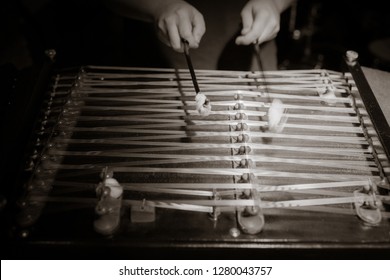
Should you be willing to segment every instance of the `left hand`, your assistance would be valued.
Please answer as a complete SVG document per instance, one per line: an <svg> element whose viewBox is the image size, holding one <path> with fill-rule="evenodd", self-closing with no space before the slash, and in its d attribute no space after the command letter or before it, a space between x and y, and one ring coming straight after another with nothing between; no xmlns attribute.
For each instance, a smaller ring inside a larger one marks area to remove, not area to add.
<svg viewBox="0 0 390 280"><path fill-rule="evenodd" d="M241 15L243 27L241 31L241 35L236 38L236 44L241 45L248 45L252 43L260 44L266 41L268 41L276 37L280 29L280 12L274 1L275 0L249 0L241 11Z"/></svg>

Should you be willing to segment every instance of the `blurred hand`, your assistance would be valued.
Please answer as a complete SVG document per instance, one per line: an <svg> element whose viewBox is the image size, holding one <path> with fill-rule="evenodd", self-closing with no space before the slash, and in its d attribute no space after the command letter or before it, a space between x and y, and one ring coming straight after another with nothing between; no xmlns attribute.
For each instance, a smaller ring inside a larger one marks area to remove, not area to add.
<svg viewBox="0 0 390 280"><path fill-rule="evenodd" d="M172 1L159 9L155 16L155 20L157 25L157 30L159 38L162 42L171 47L176 51L183 52L183 47L181 41L182 38L188 40L190 48L198 48L200 41L206 30L203 15L196 9L185 1Z"/></svg>
<svg viewBox="0 0 390 280"><path fill-rule="evenodd" d="M266 41L268 41L276 37L280 29L280 12L278 8L273 0L249 0L241 11L241 15L243 27L241 31L241 35L236 38L236 44L241 45L248 45L252 43L260 44Z"/></svg>

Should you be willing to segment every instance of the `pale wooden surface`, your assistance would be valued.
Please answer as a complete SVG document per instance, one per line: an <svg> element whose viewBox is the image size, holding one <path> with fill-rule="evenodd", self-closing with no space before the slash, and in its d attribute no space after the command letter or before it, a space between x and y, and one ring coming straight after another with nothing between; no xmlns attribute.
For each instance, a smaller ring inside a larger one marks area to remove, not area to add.
<svg viewBox="0 0 390 280"><path fill-rule="evenodd" d="M390 125L390 72L386 72L381 70L365 67L362 67L362 69L379 104L383 113L387 121Z"/></svg>

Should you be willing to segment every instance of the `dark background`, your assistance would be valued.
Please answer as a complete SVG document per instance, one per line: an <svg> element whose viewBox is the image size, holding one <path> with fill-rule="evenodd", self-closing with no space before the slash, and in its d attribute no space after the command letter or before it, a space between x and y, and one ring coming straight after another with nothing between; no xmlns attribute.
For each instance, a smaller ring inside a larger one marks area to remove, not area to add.
<svg viewBox="0 0 390 280"><path fill-rule="evenodd" d="M137 66L165 66L164 62L157 50L152 25L123 18L113 13L98 0L3 0L0 12L1 29L0 34L0 66L8 65L18 70L30 67L40 62L46 49L52 48L57 51L57 64L67 66L86 64ZM361 65L386 70L390 70L390 43L383 41L376 44L376 40L383 40L390 37L390 12L385 6L386 1L371 0L360 3L360 1L338 1L298 0L296 21L290 25L291 9L283 14L281 31L278 36L280 69L320 67L337 70L345 50L352 49L359 52ZM241 68L239 64L230 68Z"/></svg>

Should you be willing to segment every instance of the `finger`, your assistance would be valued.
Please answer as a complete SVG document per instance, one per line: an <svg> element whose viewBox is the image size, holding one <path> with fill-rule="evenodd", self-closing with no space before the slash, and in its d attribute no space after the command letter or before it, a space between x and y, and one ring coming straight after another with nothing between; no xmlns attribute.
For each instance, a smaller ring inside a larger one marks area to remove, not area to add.
<svg viewBox="0 0 390 280"><path fill-rule="evenodd" d="M266 41L276 37L277 33L279 30L279 26L278 22L269 17L262 14L260 17L259 13L255 18L251 30L247 34L237 37L236 43L240 45L248 45L252 43L257 43L259 44Z"/></svg>
<svg viewBox="0 0 390 280"><path fill-rule="evenodd" d="M167 36L166 21L164 20L159 20L157 24L157 25L159 32L160 32L165 35Z"/></svg>
<svg viewBox="0 0 390 280"><path fill-rule="evenodd" d="M260 44L264 42L268 41L275 38L277 35L280 29L280 27L279 22L275 21L267 21L269 24L265 26L263 30L261 31L259 36L255 41L255 43Z"/></svg>
<svg viewBox="0 0 390 280"><path fill-rule="evenodd" d="M183 50L181 46L181 39L179 33L179 31L177 25L176 20L167 19L166 24L167 33L171 47L176 51L181 52L183 52Z"/></svg>
<svg viewBox="0 0 390 280"><path fill-rule="evenodd" d="M279 31L279 26L275 26L272 30L268 31L267 30L261 34L259 38L257 39L255 43L260 44L262 43L273 39L276 38L277 35Z"/></svg>
<svg viewBox="0 0 390 280"><path fill-rule="evenodd" d="M166 25L165 20L160 20L159 22L158 20L157 27L158 35L159 39L165 43L166 45L171 46L169 40L168 36L168 32L166 28Z"/></svg>
<svg viewBox="0 0 390 280"><path fill-rule="evenodd" d="M246 6L242 9L241 14L242 24L243 26L241 32L242 35L244 35L248 33L252 27L253 23L253 18L252 9L250 6Z"/></svg>
<svg viewBox="0 0 390 280"><path fill-rule="evenodd" d="M199 45L201 39L206 31L206 28L203 16L199 13L195 13L194 17L193 18L193 30L192 32L196 43Z"/></svg>
<svg viewBox="0 0 390 280"><path fill-rule="evenodd" d="M182 18L181 16L178 24L179 28L179 32L180 38L182 38L188 41L190 48L197 48L198 46L198 44L195 39L193 35L192 28L192 24L190 20L187 16L183 16Z"/></svg>
<svg viewBox="0 0 390 280"><path fill-rule="evenodd" d="M254 42L259 38L261 34L259 28L252 28L247 34L239 36L236 39L236 44L241 45L248 45Z"/></svg>

